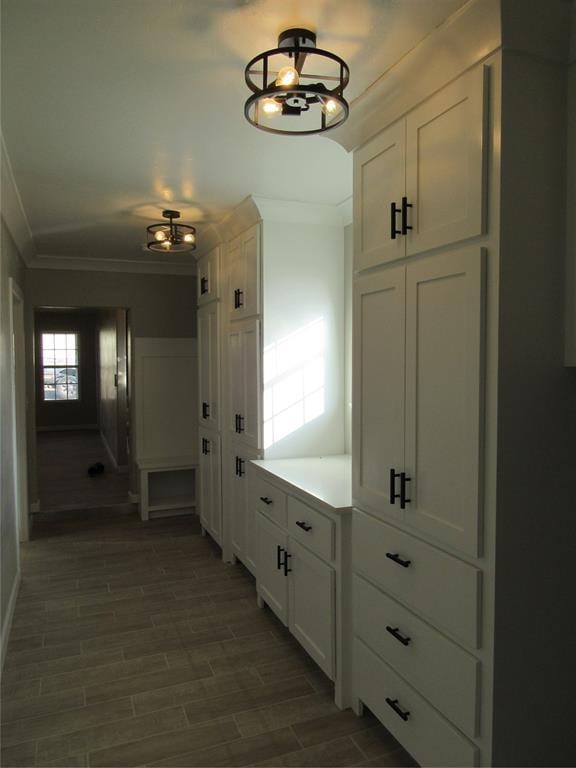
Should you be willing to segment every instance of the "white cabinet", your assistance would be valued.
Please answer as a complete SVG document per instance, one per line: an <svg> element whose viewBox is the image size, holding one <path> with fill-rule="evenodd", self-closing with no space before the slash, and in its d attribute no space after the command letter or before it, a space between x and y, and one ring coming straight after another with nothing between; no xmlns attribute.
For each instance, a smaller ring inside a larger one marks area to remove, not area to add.
<svg viewBox="0 0 576 768"><path fill-rule="evenodd" d="M256 512L256 526L258 577L258 591L260 596L284 624L288 625L288 592L286 580L288 573L287 555L288 551L287 543L288 539L287 534L260 512Z"/></svg>
<svg viewBox="0 0 576 768"><path fill-rule="evenodd" d="M414 109L404 118L386 129L355 153L354 166L355 245L355 269L359 271L400 258L480 235L484 230L485 136L486 69L479 67L465 74Z"/></svg>
<svg viewBox="0 0 576 768"><path fill-rule="evenodd" d="M252 318L238 323L231 324L226 334L226 345L227 393L228 397L227 410L227 431L230 437L239 440L255 448L259 447L260 443L261 358L260 319Z"/></svg>
<svg viewBox="0 0 576 768"><path fill-rule="evenodd" d="M241 560L251 572L255 573L255 553L256 545L255 540L254 519L255 511L253 507L248 505L246 475L248 462L258 457L257 452L240 443L230 443L224 452L223 461L224 491L224 504L227 510L228 524L224 533L223 555L225 560L230 560L233 556Z"/></svg>
<svg viewBox="0 0 576 768"><path fill-rule="evenodd" d="M356 505L399 520L436 541L473 556L479 553L480 501L480 421L482 410L482 373L484 281L482 248L472 247L426 258L358 279L355 287L354 332L355 363L354 368L353 488Z"/></svg>
<svg viewBox="0 0 576 768"><path fill-rule="evenodd" d="M200 436L199 480L200 490L200 519L202 527L217 543L221 544L222 524L221 466L221 443L219 433L200 429Z"/></svg>
<svg viewBox="0 0 576 768"><path fill-rule="evenodd" d="M261 262L260 247L260 224L255 224L229 243L227 260L228 266L227 301L230 322L260 314L260 266Z"/></svg>
<svg viewBox="0 0 576 768"><path fill-rule="evenodd" d="M220 297L220 247L213 248L213 250L199 258L197 267L198 271L197 276L197 300L198 306L202 306Z"/></svg>
<svg viewBox="0 0 576 768"><path fill-rule="evenodd" d="M220 333L219 324L220 306L219 302L214 301L199 309L197 314L198 330L199 376L199 424L206 428L218 429L220 424Z"/></svg>

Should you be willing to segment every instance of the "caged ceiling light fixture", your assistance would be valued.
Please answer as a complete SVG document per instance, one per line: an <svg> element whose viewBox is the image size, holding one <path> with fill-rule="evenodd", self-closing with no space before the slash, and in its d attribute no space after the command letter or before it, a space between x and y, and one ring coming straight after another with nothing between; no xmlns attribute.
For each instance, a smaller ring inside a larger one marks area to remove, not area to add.
<svg viewBox="0 0 576 768"><path fill-rule="evenodd" d="M349 106L343 94L349 80L350 72L347 64L338 56L328 51L316 48L316 34L307 29L293 28L284 31L279 35L277 48L259 54L248 63L245 69L245 80L252 93L245 103L244 112L246 119L257 128L274 134L309 135L323 132L342 124L348 118Z"/></svg>
<svg viewBox="0 0 576 768"><path fill-rule="evenodd" d="M162 253L183 253L196 249L196 230L193 226L185 224L174 223L174 219L180 218L180 212L172 210L164 210L162 214L170 223L163 223L153 224L147 227L147 231L150 237L147 246L151 251Z"/></svg>

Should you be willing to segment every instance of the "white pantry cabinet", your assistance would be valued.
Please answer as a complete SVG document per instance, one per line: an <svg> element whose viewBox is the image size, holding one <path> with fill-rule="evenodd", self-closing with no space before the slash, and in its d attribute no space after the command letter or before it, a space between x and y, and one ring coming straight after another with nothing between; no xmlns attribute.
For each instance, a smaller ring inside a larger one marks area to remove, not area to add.
<svg viewBox="0 0 576 768"><path fill-rule="evenodd" d="M210 430L200 429L199 473L200 507L199 511L201 524L203 532L208 532L217 543L221 544L222 523L221 454L221 442L219 433Z"/></svg>
<svg viewBox="0 0 576 768"><path fill-rule="evenodd" d="M228 535L230 539L231 555L240 560L254 575L256 571L255 556L256 541L255 532L255 510L248 503L248 487L246 475L249 462L259 456L257 451L241 443L227 443L223 455L223 473L224 493L223 502L227 517L226 523L229 527Z"/></svg>
<svg viewBox="0 0 576 768"><path fill-rule="evenodd" d="M234 321L260 314L261 309L260 288L260 276L261 264L260 249L261 227L260 223L255 223L250 227L232 240L227 247L227 257L226 261L228 266L226 304L230 321Z"/></svg>
<svg viewBox="0 0 576 768"><path fill-rule="evenodd" d="M487 87L487 69L478 67L463 75L411 111L408 115L384 130L354 153L355 269L359 271L482 234L484 226L485 126Z"/></svg>
<svg viewBox="0 0 576 768"><path fill-rule="evenodd" d="M261 409L260 405L262 388L261 379L261 321L257 318L251 318L230 325L226 333L226 366L228 378L227 387L226 431L230 439L235 439L255 448L261 447Z"/></svg>
<svg viewBox="0 0 576 768"><path fill-rule="evenodd" d="M199 426L219 430L221 417L220 396L220 303L215 300L199 308L197 315L199 367Z"/></svg>
<svg viewBox="0 0 576 768"><path fill-rule="evenodd" d="M453 549L474 556L479 554L480 504L480 424L482 404L484 289L484 255L480 247L469 247L425 258L356 279L354 301L354 361L353 492L356 505L409 525L411 529Z"/></svg>
<svg viewBox="0 0 576 768"><path fill-rule="evenodd" d="M197 273L197 303L199 307L210 302L220 298L220 266L221 250L219 246L198 258Z"/></svg>

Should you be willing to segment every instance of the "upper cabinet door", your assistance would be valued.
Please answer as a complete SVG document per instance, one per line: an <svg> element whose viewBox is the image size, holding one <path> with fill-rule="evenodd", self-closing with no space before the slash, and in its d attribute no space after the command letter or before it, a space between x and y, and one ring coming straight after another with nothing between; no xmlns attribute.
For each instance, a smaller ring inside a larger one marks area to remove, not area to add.
<svg viewBox="0 0 576 768"><path fill-rule="evenodd" d="M199 307L209 302L219 298L220 292L219 280L220 276L220 248L217 247L200 258L198 262L197 295L197 301Z"/></svg>
<svg viewBox="0 0 576 768"><path fill-rule="evenodd" d="M220 422L220 400L219 385L220 381L219 364L219 346L218 305L215 301L207 306L200 308L197 314L198 320L199 368L199 424L205 427L219 428Z"/></svg>
<svg viewBox="0 0 576 768"><path fill-rule="evenodd" d="M227 243L226 249L225 272L226 277L225 300L226 309L230 320L237 319L238 315L237 299L238 293L244 283L243 266L241 257L242 253L241 237L237 237Z"/></svg>
<svg viewBox="0 0 576 768"><path fill-rule="evenodd" d="M484 231L485 191L484 167L486 132L485 128L487 85L487 69L479 66L444 88L409 114L406 119L406 174L407 200L412 207L408 209L408 225L412 227L406 238L407 256L447 244L480 235Z"/></svg>
<svg viewBox="0 0 576 768"><path fill-rule="evenodd" d="M401 120L383 131L354 154L354 229L355 247L354 268L358 271L402 257L405 253L405 238L399 233L392 239L392 228L401 230L401 218L400 213L393 216L391 209L393 203L400 211L402 198L405 193L405 121Z"/></svg>
<svg viewBox="0 0 576 768"><path fill-rule="evenodd" d="M230 304L230 320L232 321L258 315L260 311L260 225L256 224L243 233L230 244L232 251L230 278L228 291Z"/></svg>
<svg viewBox="0 0 576 768"><path fill-rule="evenodd" d="M482 248L472 247L408 264L407 269L406 302L406 473L410 479L407 485L409 501L404 521L424 534L470 555L480 555L479 537L481 518L482 383L483 379L482 360L484 300L484 258Z"/></svg>
<svg viewBox="0 0 576 768"><path fill-rule="evenodd" d="M401 515L398 499L392 506L390 496L390 471L401 473L404 463L405 312L405 266L400 266L357 279L355 286L353 329L353 493L355 504L362 508L388 514ZM394 481L399 493L399 477L395 476Z"/></svg>

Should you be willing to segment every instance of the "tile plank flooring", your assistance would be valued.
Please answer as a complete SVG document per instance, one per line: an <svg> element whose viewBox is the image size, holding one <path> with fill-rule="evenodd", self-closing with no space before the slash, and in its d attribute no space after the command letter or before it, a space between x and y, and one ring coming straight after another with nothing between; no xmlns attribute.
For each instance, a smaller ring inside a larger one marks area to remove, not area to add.
<svg viewBox="0 0 576 768"><path fill-rule="evenodd" d="M384 728L369 714L362 718L334 706L332 685L270 611L257 609L253 579L243 566L222 564L218 547L208 538L202 538L196 518L173 518L141 523L134 512L109 507L98 510L46 513L34 524L33 540L22 548L23 579L16 607L2 682L2 766L411 766L416 765Z"/></svg>

